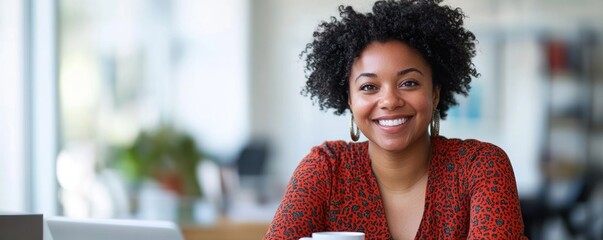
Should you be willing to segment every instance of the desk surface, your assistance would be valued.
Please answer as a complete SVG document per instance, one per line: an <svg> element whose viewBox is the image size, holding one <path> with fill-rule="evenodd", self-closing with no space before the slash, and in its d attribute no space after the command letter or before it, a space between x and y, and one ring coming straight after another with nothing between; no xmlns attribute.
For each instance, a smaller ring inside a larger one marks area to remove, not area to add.
<svg viewBox="0 0 603 240"><path fill-rule="evenodd" d="M269 223L251 222L233 222L226 219L221 219L216 224L209 226L185 226L181 228L185 239L188 240L231 240L262 239L268 229Z"/></svg>

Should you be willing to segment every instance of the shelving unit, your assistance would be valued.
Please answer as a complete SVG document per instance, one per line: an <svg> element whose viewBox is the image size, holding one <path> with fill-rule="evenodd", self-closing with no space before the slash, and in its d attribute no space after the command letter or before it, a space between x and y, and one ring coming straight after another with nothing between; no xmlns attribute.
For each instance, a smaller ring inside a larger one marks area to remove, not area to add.
<svg viewBox="0 0 603 240"><path fill-rule="evenodd" d="M573 238L580 236L585 237L592 237L592 232L597 231L597 236L603 232L603 227L594 224L603 220L592 206L603 202L593 193L599 189L603 190L603 181L602 174L603 158L597 153L602 151L603 146L595 144L597 138L602 138L601 122L594 117L602 114L603 107L600 101L595 98L601 79L597 58L601 57L596 31L580 30L574 34L557 36L553 34L544 34L542 44L545 62L543 70L546 77L546 127L541 158L541 165L544 181L540 198L541 204L538 214L542 218L538 224L545 224L552 219L560 219L567 233ZM578 210L582 210L582 217L576 221L575 215ZM547 236L536 236L541 239Z"/></svg>
<svg viewBox="0 0 603 240"><path fill-rule="evenodd" d="M575 36L567 36L559 37L552 35L545 35L542 43L545 56L544 72L547 77L547 106L546 133L542 161L544 169L553 169L558 165L567 167L574 165L577 172L570 174L558 174L560 169L550 171L544 176L550 180L579 176L583 173L593 160L590 156L590 146L589 142L592 131L591 127L592 91L592 68L588 65L592 65L592 34L580 32Z"/></svg>

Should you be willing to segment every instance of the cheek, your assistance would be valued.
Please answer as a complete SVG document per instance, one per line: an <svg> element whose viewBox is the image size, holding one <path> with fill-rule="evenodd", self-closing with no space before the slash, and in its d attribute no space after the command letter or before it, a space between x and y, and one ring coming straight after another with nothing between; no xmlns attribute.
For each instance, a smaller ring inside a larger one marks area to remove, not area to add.
<svg viewBox="0 0 603 240"><path fill-rule="evenodd" d="M363 97L357 94L350 94L349 96L348 103L352 112L356 112L355 109L357 109L361 106L365 104L366 104L366 100L362 98Z"/></svg>
<svg viewBox="0 0 603 240"><path fill-rule="evenodd" d="M426 113L431 113L433 110L433 101L423 101L417 108L421 109L421 111L424 111Z"/></svg>
<svg viewBox="0 0 603 240"><path fill-rule="evenodd" d="M427 111L431 111L431 110L433 103L433 99L429 98L423 98L425 99L421 99L421 101L417 103L417 107L421 109L423 109Z"/></svg>
<svg viewBox="0 0 603 240"><path fill-rule="evenodd" d="M420 103L417 103L422 107L420 108L425 108L430 111L431 111L434 106L434 103L436 103L434 92L425 92L423 95L423 96Z"/></svg>
<svg viewBox="0 0 603 240"><path fill-rule="evenodd" d="M350 108L356 117L360 117L360 115L364 115L369 114L372 108L373 103L374 105L374 100L371 99L365 96L352 96L352 98L350 102Z"/></svg>
<svg viewBox="0 0 603 240"><path fill-rule="evenodd" d="M417 97L412 99L412 106L419 115L420 118L429 119L431 119L431 115L434 108L433 104L433 100L431 94L426 94L428 95L416 96Z"/></svg>

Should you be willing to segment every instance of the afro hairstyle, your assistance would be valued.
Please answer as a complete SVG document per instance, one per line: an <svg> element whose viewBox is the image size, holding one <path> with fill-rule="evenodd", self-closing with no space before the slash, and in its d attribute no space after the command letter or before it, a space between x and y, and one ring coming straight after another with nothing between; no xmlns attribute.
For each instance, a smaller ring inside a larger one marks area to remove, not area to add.
<svg viewBox="0 0 603 240"><path fill-rule="evenodd" d="M313 41L307 44L300 57L305 57L305 70L307 81L302 93L319 105L321 110L333 109L336 115L343 115L349 107L348 103L349 87L349 76L352 64L370 42L383 42L391 40L397 40L409 45L420 53L431 67L434 86L440 86L440 100L437 107L443 120L447 115L447 111L450 107L458 104L453 94L468 95L472 77L479 77L472 60L475 55L475 47L476 39L473 33L463 27L464 14L461 9L440 5L441 0L382 0L374 3L372 12L361 13L348 6L341 5L338 9L340 18L331 17L329 21L322 21L313 35Z"/></svg>

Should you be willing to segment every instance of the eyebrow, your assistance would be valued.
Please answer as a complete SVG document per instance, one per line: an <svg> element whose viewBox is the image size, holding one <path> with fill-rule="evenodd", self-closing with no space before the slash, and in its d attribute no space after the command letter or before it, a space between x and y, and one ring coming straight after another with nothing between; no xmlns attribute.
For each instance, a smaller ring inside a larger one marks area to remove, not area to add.
<svg viewBox="0 0 603 240"><path fill-rule="evenodd" d="M419 70L415 68L409 68L401 70L397 74L397 76L402 76L407 74L411 72L416 72L421 75L423 76L423 73ZM361 77L367 77L372 78L377 76L378 75L374 73L370 73L366 72L368 73L362 73L356 77L355 81L356 81Z"/></svg>

